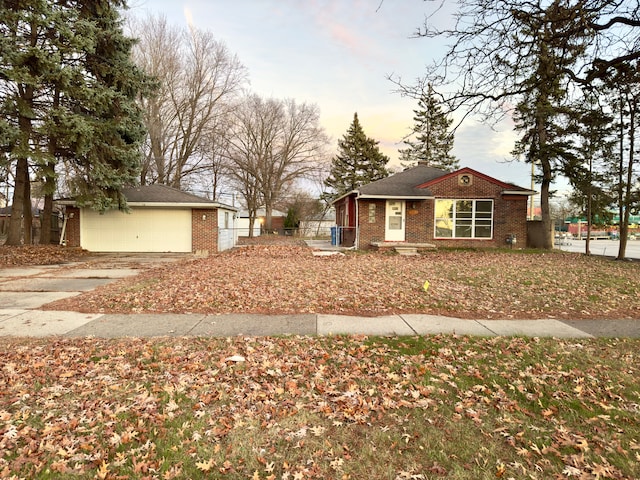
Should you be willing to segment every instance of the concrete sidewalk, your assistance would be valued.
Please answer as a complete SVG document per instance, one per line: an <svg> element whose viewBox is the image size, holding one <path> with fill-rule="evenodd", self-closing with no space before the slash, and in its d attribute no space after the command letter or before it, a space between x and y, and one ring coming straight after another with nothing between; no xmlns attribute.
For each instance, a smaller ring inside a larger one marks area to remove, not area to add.
<svg viewBox="0 0 640 480"><path fill-rule="evenodd" d="M546 319L536 320L471 320L440 316L415 314L374 317L362 317L316 314L286 315L232 314L216 315L192 314L139 314L123 315L15 309L0 310L0 336L30 336L34 337L55 336L79 337L92 336L103 338L173 336L209 336L222 337L242 335L257 336L290 335L325 335L358 334L388 336L404 336L438 334L448 334L486 336L528 336L566 338L620 337L640 338L640 322L635 320L563 321Z"/></svg>

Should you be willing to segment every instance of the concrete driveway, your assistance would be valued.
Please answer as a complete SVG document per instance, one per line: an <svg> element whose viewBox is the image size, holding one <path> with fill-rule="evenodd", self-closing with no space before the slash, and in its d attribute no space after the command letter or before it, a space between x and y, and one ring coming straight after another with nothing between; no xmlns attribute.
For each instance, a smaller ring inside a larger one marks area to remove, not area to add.
<svg viewBox="0 0 640 480"><path fill-rule="evenodd" d="M56 334L63 328L78 327L101 316L100 314L86 314L75 312L42 311L38 309L47 303L74 296L126 277L136 275L142 270L164 263L192 257L192 254L139 254L96 254L77 262L65 264L12 268L0 268L0 335L31 335L38 336Z"/></svg>

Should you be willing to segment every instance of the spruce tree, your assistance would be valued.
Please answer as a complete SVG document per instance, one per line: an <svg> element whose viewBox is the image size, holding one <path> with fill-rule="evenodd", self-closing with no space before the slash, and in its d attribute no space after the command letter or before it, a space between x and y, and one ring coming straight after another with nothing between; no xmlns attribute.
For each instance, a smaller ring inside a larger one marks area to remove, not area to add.
<svg viewBox="0 0 640 480"><path fill-rule="evenodd" d="M444 113L430 84L427 91L423 91L418 103L418 109L414 111L414 125L411 133L408 138L403 141L407 148L399 150L401 161L404 167L411 167L420 162L432 167L448 171L453 171L459 169L459 161L451 152L454 141L454 133L450 130L453 120Z"/></svg>
<svg viewBox="0 0 640 480"><path fill-rule="evenodd" d="M84 106L88 125L92 133L89 143L84 145L83 155L75 156L77 173L72 182L74 193L81 203L85 203L100 211L116 208L126 208L126 201L120 193L122 188L136 183L139 176L141 160L141 144L144 139L145 131L142 112L137 103L138 96L149 94L152 79L131 61L131 52L135 40L124 35L122 26L123 21L116 7L126 6L122 0L92 0L83 2L79 14L79 23L88 22L95 30L92 49L86 52L84 66L88 78L85 85L74 92L78 96L72 99Z"/></svg>
<svg viewBox="0 0 640 480"><path fill-rule="evenodd" d="M122 0L84 0L76 2L54 0L49 2L0 3L0 55L3 60L0 70L0 137L2 149L14 166L16 181L7 244L30 243L30 172L35 172L44 187L46 213L44 217L48 219L57 182L56 166L64 162L74 177L74 193L97 209L124 207L118 190L136 180L139 162L139 147L143 137L141 116L136 106L136 97L144 91L148 80L132 63L129 56L133 40L124 36L118 9L126 6ZM24 234L21 234L21 220L24 215Z"/></svg>
<svg viewBox="0 0 640 480"><path fill-rule="evenodd" d="M358 119L356 112L354 118L347 132L338 143L338 153L332 160L332 164L329 176L323 183L332 191L323 195L328 198L336 198L361 186L386 177L390 174L386 167L390 159L380 151L378 146L379 142L371 138L367 137Z"/></svg>

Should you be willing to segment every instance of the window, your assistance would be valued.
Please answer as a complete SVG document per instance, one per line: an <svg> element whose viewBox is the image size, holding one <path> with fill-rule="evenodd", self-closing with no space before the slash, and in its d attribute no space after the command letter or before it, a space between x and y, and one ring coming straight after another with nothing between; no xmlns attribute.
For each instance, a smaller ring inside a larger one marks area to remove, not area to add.
<svg viewBox="0 0 640 480"><path fill-rule="evenodd" d="M492 238L493 208L493 200L455 200L444 199L435 201L435 238Z"/></svg>
<svg viewBox="0 0 640 480"><path fill-rule="evenodd" d="M370 203L369 206L369 215L368 219L369 223L375 223L376 219L376 205L372 203Z"/></svg>
<svg viewBox="0 0 640 480"><path fill-rule="evenodd" d="M229 212L225 212L224 221L224 227L225 229L229 229Z"/></svg>

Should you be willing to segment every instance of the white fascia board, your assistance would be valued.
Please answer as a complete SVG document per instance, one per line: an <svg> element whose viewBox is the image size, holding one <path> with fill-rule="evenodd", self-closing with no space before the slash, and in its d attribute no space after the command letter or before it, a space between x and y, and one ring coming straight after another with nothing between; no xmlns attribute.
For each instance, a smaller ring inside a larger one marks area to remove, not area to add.
<svg viewBox="0 0 640 480"><path fill-rule="evenodd" d="M426 200L435 199L435 196L400 196L378 195L370 195L365 194L357 197L360 199L377 199L400 200Z"/></svg>
<svg viewBox="0 0 640 480"><path fill-rule="evenodd" d="M533 190L504 190L500 194L507 195L523 195L530 196L538 194L538 192Z"/></svg>
<svg viewBox="0 0 640 480"><path fill-rule="evenodd" d="M192 203L184 202L186 203L164 202L127 202L128 207L166 208L189 209L213 209L217 208L235 211L237 211L237 208L215 202L213 203Z"/></svg>
<svg viewBox="0 0 640 480"><path fill-rule="evenodd" d="M164 208L187 209L217 209L215 208L237 212L239 208L217 202L207 203L186 203L164 202L127 202L127 206L131 207L154 208ZM77 206L76 200L58 200L53 202L59 205ZM86 205L82 208L90 208L90 205Z"/></svg>
<svg viewBox="0 0 640 480"><path fill-rule="evenodd" d="M332 205L344 198L353 194L359 195L359 191L357 190L353 190L349 192L348 192L337 198L331 202Z"/></svg>

